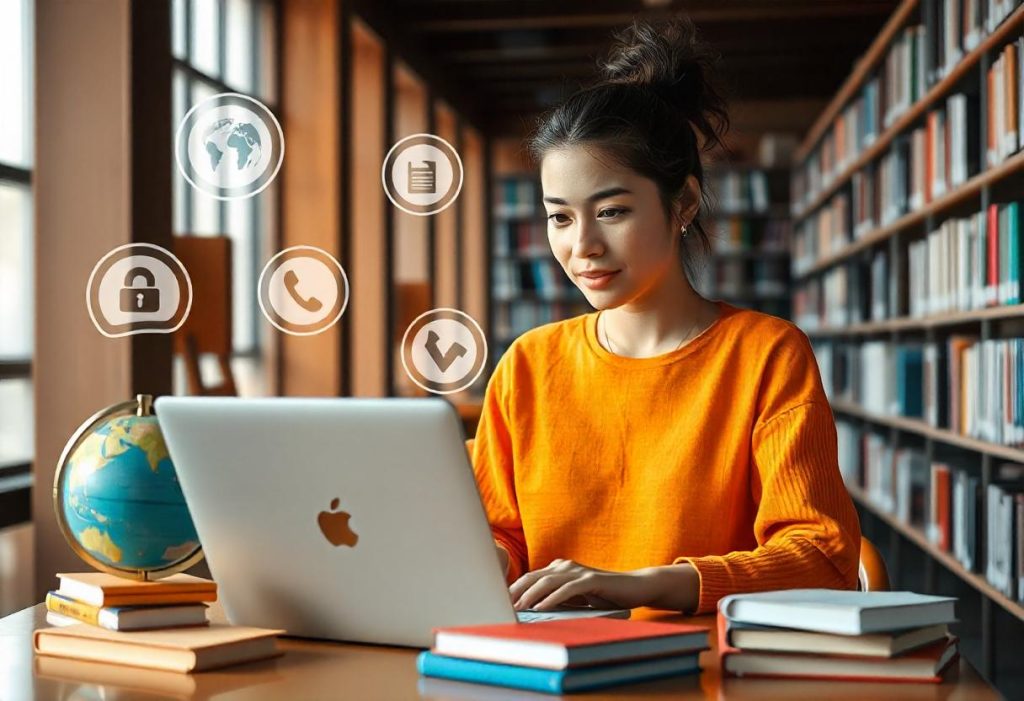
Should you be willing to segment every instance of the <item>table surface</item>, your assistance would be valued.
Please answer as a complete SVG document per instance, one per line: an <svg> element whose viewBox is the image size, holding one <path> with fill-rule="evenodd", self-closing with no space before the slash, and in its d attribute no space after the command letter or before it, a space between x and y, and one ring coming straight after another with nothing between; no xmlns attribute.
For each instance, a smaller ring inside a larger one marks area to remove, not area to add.
<svg viewBox="0 0 1024 701"><path fill-rule="evenodd" d="M280 638L278 645L286 654L275 659L190 675L134 669L120 666L33 656L31 639L34 629L47 627L45 606L41 604L0 619L0 700L11 701L26 699L103 699L107 701L161 699L275 700L280 699L358 699L362 701L398 701L424 699L435 701L550 701L558 696L493 687L420 678L415 668L416 649ZM930 699L983 701L1001 698L962 657L958 669L949 671L941 684L735 679L721 678L714 648L701 656L702 674L633 684L567 697L598 701L640 699L745 699L790 701L827 699L831 701L878 699L913 701ZM712 616L689 617L639 608L633 617L714 627ZM212 619L217 620L223 614L212 607Z"/></svg>

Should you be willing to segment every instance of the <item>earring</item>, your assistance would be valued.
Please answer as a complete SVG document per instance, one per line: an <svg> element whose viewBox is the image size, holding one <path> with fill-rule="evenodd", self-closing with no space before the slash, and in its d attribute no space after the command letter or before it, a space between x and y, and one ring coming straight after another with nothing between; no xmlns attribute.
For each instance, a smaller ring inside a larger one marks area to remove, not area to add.
<svg viewBox="0 0 1024 701"><path fill-rule="evenodd" d="M685 238L687 234L687 225L683 224L680 229L681 231L682 237Z"/></svg>

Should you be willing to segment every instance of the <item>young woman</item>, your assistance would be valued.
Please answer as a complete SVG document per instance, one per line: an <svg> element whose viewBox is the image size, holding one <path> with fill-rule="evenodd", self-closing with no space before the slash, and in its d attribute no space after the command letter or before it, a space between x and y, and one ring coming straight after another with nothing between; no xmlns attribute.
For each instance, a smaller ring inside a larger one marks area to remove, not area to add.
<svg viewBox="0 0 1024 701"><path fill-rule="evenodd" d="M790 322L701 297L691 286L688 273L709 244L699 220L705 184L700 151L718 142L728 123L723 102L710 83L710 59L688 19L656 25L635 24L620 35L598 83L576 93L541 120L529 146L540 168L551 250L571 281L579 287L597 312L534 329L516 340L499 362L487 388L482 417L470 451L474 469L516 609L549 609L566 603L621 608L647 606L691 612L711 612L720 598L731 593L801 587L854 588L857 576L860 534L857 516L838 471L835 425L808 338Z"/></svg>

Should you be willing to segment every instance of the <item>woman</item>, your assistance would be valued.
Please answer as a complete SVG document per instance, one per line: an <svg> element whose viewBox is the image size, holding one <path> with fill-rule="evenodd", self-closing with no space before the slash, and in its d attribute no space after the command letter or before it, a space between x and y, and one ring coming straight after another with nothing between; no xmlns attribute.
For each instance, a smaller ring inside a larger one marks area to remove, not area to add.
<svg viewBox="0 0 1024 701"><path fill-rule="evenodd" d="M550 247L569 279L581 289L597 312L534 329L516 340L499 362L487 388L481 421L471 449L474 469L516 609L547 610L567 603L622 608L648 606L696 613L712 611L721 597L731 593L801 587L853 588L856 582L860 538L858 518L838 472L835 424L806 335L788 321L700 297L690 285L688 272L709 243L699 221L704 179L700 151L719 143L727 123L724 104L709 82L710 60L690 21L679 19L658 26L635 24L620 35L597 85L579 91L541 120L529 146L540 167Z"/></svg>

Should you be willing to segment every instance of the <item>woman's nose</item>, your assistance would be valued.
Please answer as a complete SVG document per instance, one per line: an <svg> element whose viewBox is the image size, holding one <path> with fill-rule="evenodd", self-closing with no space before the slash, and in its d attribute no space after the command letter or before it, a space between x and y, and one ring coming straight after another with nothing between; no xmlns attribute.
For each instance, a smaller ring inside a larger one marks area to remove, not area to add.
<svg viewBox="0 0 1024 701"><path fill-rule="evenodd" d="M603 252L604 247L600 229L596 222L586 220L582 220L577 227L575 239L573 243L573 255L577 257L584 258L599 255Z"/></svg>

